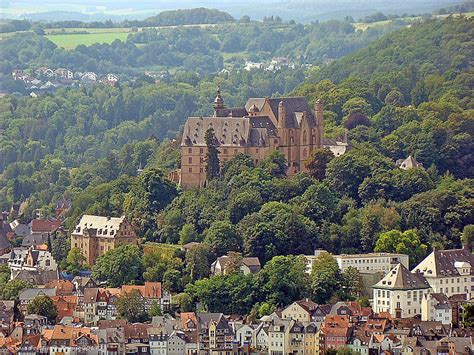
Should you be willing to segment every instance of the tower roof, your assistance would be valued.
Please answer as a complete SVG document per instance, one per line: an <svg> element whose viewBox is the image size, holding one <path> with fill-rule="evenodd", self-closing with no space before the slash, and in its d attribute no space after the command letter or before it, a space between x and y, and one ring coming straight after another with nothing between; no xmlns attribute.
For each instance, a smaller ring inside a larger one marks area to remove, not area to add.
<svg viewBox="0 0 474 355"><path fill-rule="evenodd" d="M213 108L216 110L225 108L224 101L221 95L220 85L219 84L216 94L216 96L213 103Z"/></svg>

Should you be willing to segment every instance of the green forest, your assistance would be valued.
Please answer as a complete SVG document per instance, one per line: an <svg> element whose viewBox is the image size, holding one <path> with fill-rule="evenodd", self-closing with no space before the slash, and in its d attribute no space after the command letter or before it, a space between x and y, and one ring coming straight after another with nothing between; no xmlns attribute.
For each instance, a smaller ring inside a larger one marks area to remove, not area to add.
<svg viewBox="0 0 474 355"><path fill-rule="evenodd" d="M3 84L3 89L12 92L25 92L20 84L12 79L11 74L13 69L34 70L43 66L54 68L65 67L75 71L93 71L99 74L113 73L120 74L122 79L135 79L143 75L144 70L159 71L167 71L172 74L191 72L201 78L208 74L214 74L225 68L242 68L245 60L258 61L269 60L276 56L285 56L298 65L308 64L315 65L341 57L363 47L383 35L406 25L403 21L370 28L364 31L356 30L353 24L347 21L339 21L335 20L307 25L277 21L233 23L203 28L195 27L181 27L166 29L147 29L129 34L125 42L117 40L110 44L78 45L74 50L66 50L57 46L45 37L32 32L16 34L1 41L2 47L0 54L0 78Z"/></svg>
<svg viewBox="0 0 474 355"><path fill-rule="evenodd" d="M60 90L50 95L34 98L10 95L0 99L0 208L8 208L13 203L28 199L27 219L40 207L46 215L52 215L55 200L65 197L72 198L73 206L65 226L72 227L80 214L128 215L144 242L183 244L193 241L203 242L202 246L186 256L178 253L165 261L157 254L141 256L140 250L110 251L94 267L94 275L114 286L125 280L143 280L163 281L171 291L180 293L177 301L184 310L197 300L204 302L211 311L231 310L240 313L264 314L272 307L311 294L320 302L326 301L354 285L354 275L341 275L326 259L327 274L318 274L309 282L303 275L297 254L311 254L316 247L335 253L383 251L409 254L411 266L425 257L431 249L460 247L463 230L474 221L474 124L473 19L448 17L442 20L427 20L385 35L362 49L309 73L301 69L274 72L257 71L199 75L183 71L173 82L156 84L139 79L116 88L100 87ZM243 154L225 163L217 176L204 188L183 191L167 180L166 173L179 166L179 130L189 114L209 114L217 83L222 85L223 96L229 106L243 104L248 97L289 94L305 96L312 105L319 98L324 100L326 137L340 136L347 128L352 150L337 158L326 150L314 150L307 163L311 173L287 177L284 157L277 152L257 164ZM230 275L208 279L209 263L227 252L258 256L265 268L255 276ZM25 66L40 60L55 60L62 52L52 47L41 37L30 37L33 55L17 58ZM113 259L127 257L126 263L137 263L134 274L109 275L106 266ZM285 31L284 36L295 35L291 50L315 61L318 52L292 31ZM414 155L424 167L408 170L397 169L395 161ZM291 49L288 42L268 51L284 54ZM66 53L71 56L87 50L100 56L101 52L93 47ZM134 47L133 35L126 44L112 44L109 48ZM159 34L149 33L150 38L136 41L154 43ZM57 257L67 259L64 247ZM137 176L137 167L145 167L143 173ZM2 63L8 62L8 54L3 53ZM301 40L301 47L293 45Z"/></svg>

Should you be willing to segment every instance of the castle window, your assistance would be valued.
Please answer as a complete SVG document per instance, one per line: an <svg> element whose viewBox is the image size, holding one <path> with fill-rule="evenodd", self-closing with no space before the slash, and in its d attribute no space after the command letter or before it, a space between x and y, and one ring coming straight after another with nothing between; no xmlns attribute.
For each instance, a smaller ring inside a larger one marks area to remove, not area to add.
<svg viewBox="0 0 474 355"><path fill-rule="evenodd" d="M224 148L223 150L224 154L227 154L227 148Z"/></svg>
<svg viewBox="0 0 474 355"><path fill-rule="evenodd" d="M189 167L189 171L188 169L189 173L192 173L192 167Z"/></svg>
<svg viewBox="0 0 474 355"><path fill-rule="evenodd" d="M192 164L192 157L189 157L188 160L189 164Z"/></svg>
<svg viewBox="0 0 474 355"><path fill-rule="evenodd" d="M306 131L303 131L303 144L306 144L307 140L306 133Z"/></svg>
<svg viewBox="0 0 474 355"><path fill-rule="evenodd" d="M278 144L278 139L274 139L274 144Z"/></svg>
<svg viewBox="0 0 474 355"><path fill-rule="evenodd" d="M306 149L304 149L303 152L303 157L306 157L307 153Z"/></svg>
<svg viewBox="0 0 474 355"><path fill-rule="evenodd" d="M290 137L290 144L294 144L294 138L292 137Z"/></svg>
<svg viewBox="0 0 474 355"><path fill-rule="evenodd" d="M192 154L190 153L192 153L192 148L188 148L188 153Z"/></svg>
<svg viewBox="0 0 474 355"><path fill-rule="evenodd" d="M203 154L204 150L203 148L200 148L200 154Z"/></svg>

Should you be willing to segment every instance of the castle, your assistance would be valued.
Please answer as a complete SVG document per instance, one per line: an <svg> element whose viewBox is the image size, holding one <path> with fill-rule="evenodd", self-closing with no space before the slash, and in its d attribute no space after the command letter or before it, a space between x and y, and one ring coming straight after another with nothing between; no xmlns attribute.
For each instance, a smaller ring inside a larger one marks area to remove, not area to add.
<svg viewBox="0 0 474 355"><path fill-rule="evenodd" d="M316 101L313 112L305 98L301 97L263 98L250 98L244 107L226 108L219 89L213 104L214 112L213 117L189 117L184 127L181 145L181 159L180 184L185 188L196 186L203 186L206 180L205 160L207 149L205 141L205 134L208 129L212 128L219 144L219 159L222 163L241 153L248 155L257 163L267 157L273 150L280 150L286 157L288 164L287 174L291 176L302 171L307 171L305 162L313 149L327 147L331 149L335 155L342 155L347 149L347 139L340 141L323 139L324 130L323 109L323 104L321 100Z"/></svg>

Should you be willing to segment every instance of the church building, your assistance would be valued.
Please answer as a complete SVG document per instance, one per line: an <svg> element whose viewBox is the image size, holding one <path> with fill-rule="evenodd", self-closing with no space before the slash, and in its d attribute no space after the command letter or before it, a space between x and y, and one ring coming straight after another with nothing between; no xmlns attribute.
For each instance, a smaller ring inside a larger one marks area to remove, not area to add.
<svg viewBox="0 0 474 355"><path fill-rule="evenodd" d="M204 185L206 178L205 161L207 149L205 138L205 133L211 127L218 142L219 158L221 164L240 153L248 155L257 163L267 157L273 150L280 150L286 157L288 164L287 174L291 176L302 171L306 171L305 162L313 149L325 147L323 139L324 128L323 115L323 104L321 100L316 101L313 111L304 97L260 98L250 98L244 107L232 108L226 108L219 89L213 104L214 114L210 117L189 117L184 127L181 145L181 162L180 183L185 188ZM342 145L344 152L347 147L347 140L339 143L338 156ZM332 150L332 146L327 146Z"/></svg>

